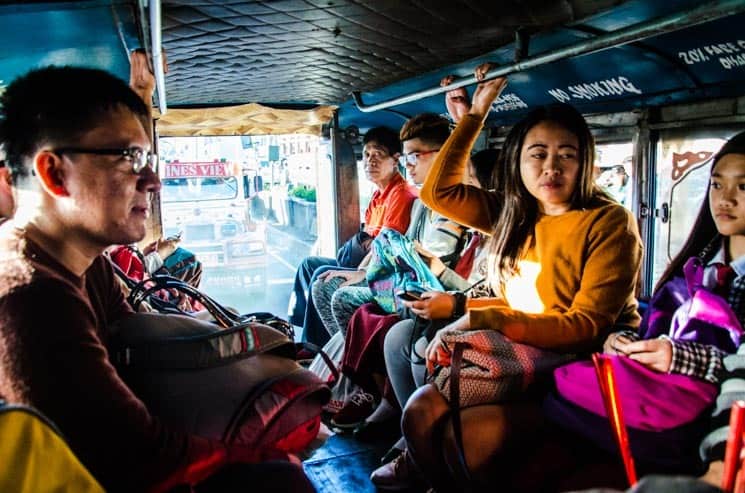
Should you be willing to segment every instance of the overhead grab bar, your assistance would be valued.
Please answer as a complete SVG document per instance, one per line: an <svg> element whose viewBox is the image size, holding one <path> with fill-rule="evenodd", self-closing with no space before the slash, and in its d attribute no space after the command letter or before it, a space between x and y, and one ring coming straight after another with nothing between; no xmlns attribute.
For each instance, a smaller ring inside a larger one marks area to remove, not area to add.
<svg viewBox="0 0 745 493"><path fill-rule="evenodd" d="M495 68L486 73L484 79L488 80L533 68L566 58L584 55L644 39L656 35L663 34L739 13L745 12L745 0L717 0L697 7L687 12L682 12L640 23L578 43L536 55L506 66ZM374 104L368 105L363 103L360 91L353 91L352 95L358 110L368 113L440 94L476 83L475 75L455 81L447 86L436 87Z"/></svg>
<svg viewBox="0 0 745 493"><path fill-rule="evenodd" d="M167 110L164 75L163 57L161 33L161 9L160 0L149 0L150 24L151 44L152 52L153 68L158 98L158 104L160 115L166 114Z"/></svg>

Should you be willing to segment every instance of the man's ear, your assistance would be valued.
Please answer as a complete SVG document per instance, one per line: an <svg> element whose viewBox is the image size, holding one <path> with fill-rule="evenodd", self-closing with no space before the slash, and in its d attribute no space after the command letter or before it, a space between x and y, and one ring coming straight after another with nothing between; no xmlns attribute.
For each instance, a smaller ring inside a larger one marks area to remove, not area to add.
<svg viewBox="0 0 745 493"><path fill-rule="evenodd" d="M393 154L392 157L398 162L401 156L401 153L397 152Z"/></svg>
<svg viewBox="0 0 745 493"><path fill-rule="evenodd" d="M70 196L64 185L64 173L62 160L60 156L48 150L44 150L36 154L33 163L33 169L43 189L50 195L58 197L63 197Z"/></svg>

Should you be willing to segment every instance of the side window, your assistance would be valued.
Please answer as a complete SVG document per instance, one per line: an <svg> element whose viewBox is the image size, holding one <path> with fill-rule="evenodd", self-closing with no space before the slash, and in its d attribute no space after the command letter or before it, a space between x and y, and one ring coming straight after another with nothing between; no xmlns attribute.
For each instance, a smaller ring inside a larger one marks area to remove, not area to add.
<svg viewBox="0 0 745 493"><path fill-rule="evenodd" d="M660 136L656 151L657 155L655 198L656 209L655 213L654 232L653 285L655 284L670 261L681 249L691 230L700 209L707 198L708 184L711 164L714 156L728 138L737 132L732 129L703 131L684 131L678 130L663 132Z"/></svg>
<svg viewBox="0 0 745 493"><path fill-rule="evenodd" d="M318 172L330 169L330 165L320 158L328 153L317 136L294 134L286 135L178 137L162 137L159 142L161 161L161 217L165 236L181 233L181 246L193 252L204 265L200 288L222 303L244 313L260 310L285 315L296 268L303 259L310 254L318 235L318 217L330 217L331 213L324 209L325 216L317 215L317 197L329 207L331 190L327 180L318 180ZM319 181L324 182L320 198L317 193Z"/></svg>
<svg viewBox="0 0 745 493"><path fill-rule="evenodd" d="M625 142L601 144L596 145L595 178L595 182L610 196L624 206L631 209L633 185L633 169L632 165L633 145L631 141Z"/></svg>

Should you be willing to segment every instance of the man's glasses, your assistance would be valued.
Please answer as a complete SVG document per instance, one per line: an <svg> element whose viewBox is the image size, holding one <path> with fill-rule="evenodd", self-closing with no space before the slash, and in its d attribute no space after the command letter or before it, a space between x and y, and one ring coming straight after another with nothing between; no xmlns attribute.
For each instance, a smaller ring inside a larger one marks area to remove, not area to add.
<svg viewBox="0 0 745 493"><path fill-rule="evenodd" d="M434 153L439 151L441 149L437 149L408 153L401 155L400 159L400 163L403 165L412 164L410 165L415 165L418 161L421 156L423 156Z"/></svg>
<svg viewBox="0 0 745 493"><path fill-rule="evenodd" d="M158 157L156 153L146 151L139 147L94 149L86 148L64 147L62 148L54 149L53 152L60 155L65 154L80 154L109 155L118 156L132 163L132 169L135 174L140 174L147 166L157 175L158 163Z"/></svg>

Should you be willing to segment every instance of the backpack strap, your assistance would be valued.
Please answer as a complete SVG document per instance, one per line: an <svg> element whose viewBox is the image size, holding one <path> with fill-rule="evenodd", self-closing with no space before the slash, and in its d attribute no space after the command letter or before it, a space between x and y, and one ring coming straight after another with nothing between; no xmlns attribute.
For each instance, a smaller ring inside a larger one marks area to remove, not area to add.
<svg viewBox="0 0 745 493"><path fill-rule="evenodd" d="M293 357L295 349L293 343L283 334L267 326L251 322L247 322L228 329L218 329L213 332L194 336L178 337L169 337L123 345L111 351L111 359L119 368L127 368L169 370L179 370L209 368L225 364L231 361L241 359L268 352Z"/></svg>

